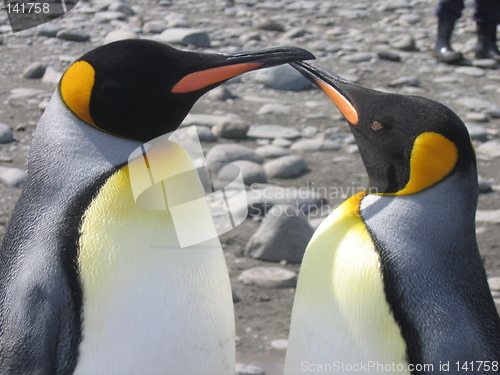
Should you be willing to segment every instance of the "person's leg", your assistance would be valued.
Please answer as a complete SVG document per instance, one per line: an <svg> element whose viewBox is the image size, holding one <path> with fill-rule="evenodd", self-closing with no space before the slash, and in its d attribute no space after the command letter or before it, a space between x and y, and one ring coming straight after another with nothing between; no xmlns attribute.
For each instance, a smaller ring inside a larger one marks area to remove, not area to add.
<svg viewBox="0 0 500 375"><path fill-rule="evenodd" d="M435 12L436 16L440 19L444 19L451 20L455 21L461 17L462 11L464 7L464 0L439 0L439 2ZM490 1L496 1L492 0Z"/></svg>
<svg viewBox="0 0 500 375"><path fill-rule="evenodd" d="M464 5L463 0L440 0L435 12L438 19L438 30L436 43L433 54L438 60L447 63L453 63L463 59L463 55L459 52L455 51L451 46L451 36L452 36L456 20L460 18Z"/></svg>
<svg viewBox="0 0 500 375"><path fill-rule="evenodd" d="M476 4L474 18L477 24L477 32L478 40L475 53L476 58L492 58L500 62L500 52L496 44L497 40L497 26L500 22L500 0L476 0Z"/></svg>

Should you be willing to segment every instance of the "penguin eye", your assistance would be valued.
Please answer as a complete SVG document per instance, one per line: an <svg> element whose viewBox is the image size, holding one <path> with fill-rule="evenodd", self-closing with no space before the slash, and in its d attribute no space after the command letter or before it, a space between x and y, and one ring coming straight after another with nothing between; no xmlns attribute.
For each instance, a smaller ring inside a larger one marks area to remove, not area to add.
<svg viewBox="0 0 500 375"><path fill-rule="evenodd" d="M383 126L380 122L376 121L374 121L373 123L372 121L371 128L376 131L377 131L382 129L383 127Z"/></svg>

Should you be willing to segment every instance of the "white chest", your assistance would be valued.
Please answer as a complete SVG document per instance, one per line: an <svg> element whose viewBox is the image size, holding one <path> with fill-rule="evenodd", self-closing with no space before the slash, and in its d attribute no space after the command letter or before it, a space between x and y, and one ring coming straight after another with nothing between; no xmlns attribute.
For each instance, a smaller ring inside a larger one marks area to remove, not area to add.
<svg viewBox="0 0 500 375"><path fill-rule="evenodd" d="M370 236L356 210L357 204L353 197L332 213L318 229L308 246L301 267L293 310L285 370L285 375L319 372L358 373L367 372L376 372L373 368L369 371L364 366L371 364L396 364L394 370L384 368L383 373L406 374L405 359L405 345L385 298L379 259Z"/></svg>
<svg viewBox="0 0 500 375"><path fill-rule="evenodd" d="M134 203L127 185L127 174L121 170L109 180L89 209L84 219L80 244L79 262L84 296L82 339L79 358L75 374L211 374L218 375L234 373L234 320L230 285L224 257L218 239L188 248L179 248L170 214L166 211L148 211L138 208Z"/></svg>

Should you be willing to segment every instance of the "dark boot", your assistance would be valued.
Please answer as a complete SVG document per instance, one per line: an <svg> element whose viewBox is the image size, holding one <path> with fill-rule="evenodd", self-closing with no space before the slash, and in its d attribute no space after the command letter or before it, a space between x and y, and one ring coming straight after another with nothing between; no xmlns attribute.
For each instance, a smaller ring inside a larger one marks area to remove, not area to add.
<svg viewBox="0 0 500 375"><path fill-rule="evenodd" d="M477 28L478 42L476 47L475 54L476 58L481 59L494 59L500 62L500 53L498 49L496 44L497 40L497 24L492 24L478 23Z"/></svg>
<svg viewBox="0 0 500 375"><path fill-rule="evenodd" d="M436 44L433 52L433 56L439 61L446 63L454 63L464 59L461 53L454 50L453 49L450 44L450 40L454 29L455 21L453 20L442 19L438 19L438 32Z"/></svg>

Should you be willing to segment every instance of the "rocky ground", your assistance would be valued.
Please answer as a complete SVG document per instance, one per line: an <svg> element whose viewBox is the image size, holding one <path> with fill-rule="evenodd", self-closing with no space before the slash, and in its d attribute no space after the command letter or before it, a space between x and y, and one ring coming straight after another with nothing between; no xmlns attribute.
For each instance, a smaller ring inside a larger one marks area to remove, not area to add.
<svg viewBox="0 0 500 375"><path fill-rule="evenodd" d="M5 10L0 11L0 123L0 236L4 232L25 176L27 154L34 128L62 73L74 59L90 49L116 39L133 37L157 39L188 49L212 52L226 52L292 44L308 49L317 56L317 61L334 72L367 87L400 93L421 95L440 101L454 110L468 126L477 150L481 189L477 219L478 242L488 275L494 285L500 276L500 173L500 72L494 61L474 61L475 30L470 6L456 27L454 46L464 52L468 60L456 67L437 63L430 54L435 36L434 0L324 1L317 0L153 1L81 1L71 12L43 26L16 33L11 33ZM265 73L250 73L203 97L195 106L185 124L198 125L208 160L230 155L231 160L246 159L239 164L247 183L255 182L249 195L254 210L261 211L263 204L289 203L322 206L320 210L303 210L303 215L277 215L270 217L252 216L222 238L235 294L238 362L258 366L269 375L280 373L285 351L288 326L294 293L294 278L299 269L300 250L322 218L345 198L362 189L366 182L364 170L348 129L335 107L319 91L306 88L307 84L287 69ZM248 367L240 373L260 373L254 368ZM267 267L264 273L255 272L254 267ZM272 260L253 259L250 255Z"/></svg>

